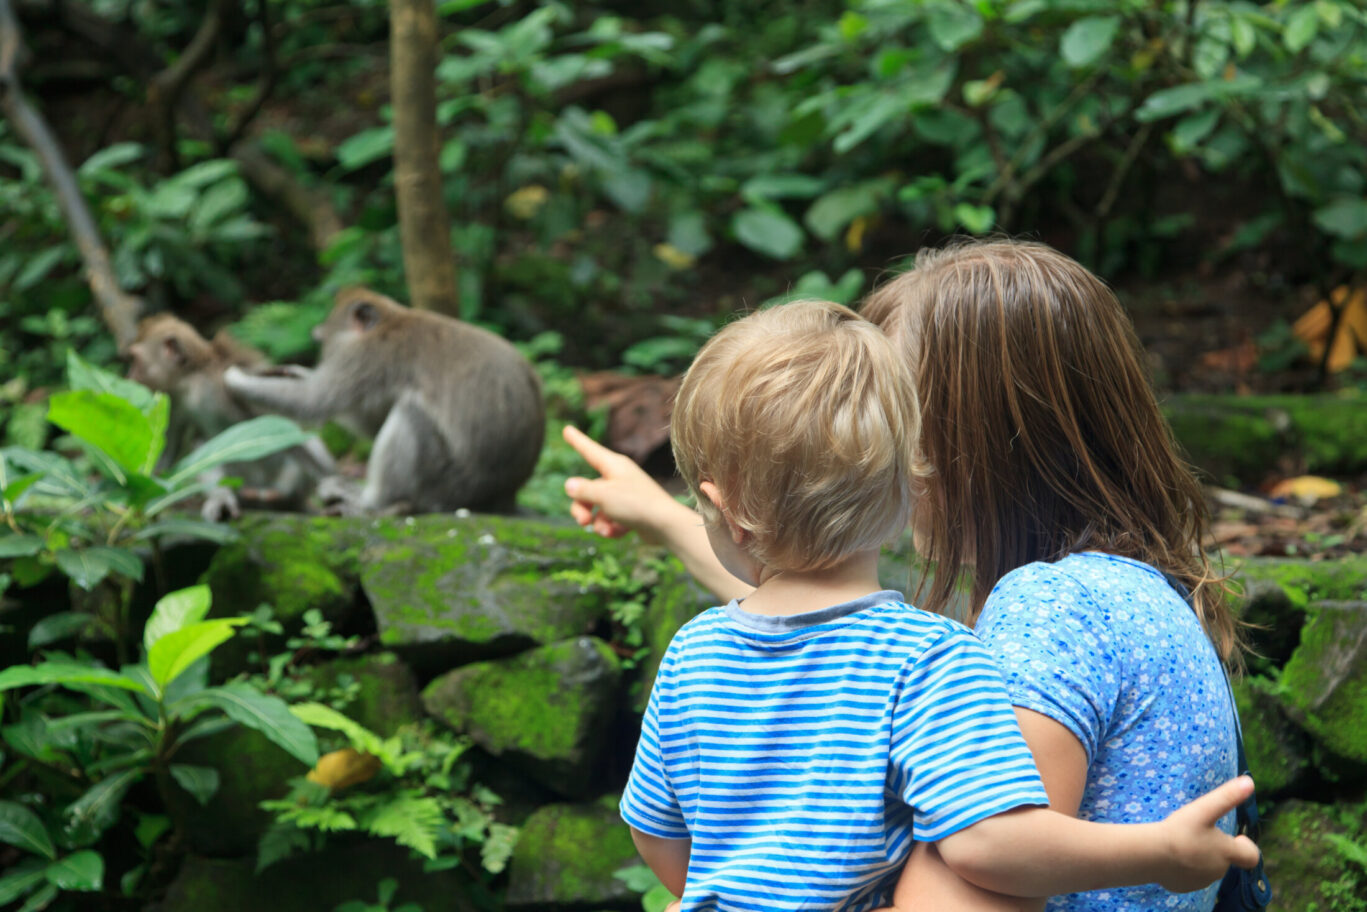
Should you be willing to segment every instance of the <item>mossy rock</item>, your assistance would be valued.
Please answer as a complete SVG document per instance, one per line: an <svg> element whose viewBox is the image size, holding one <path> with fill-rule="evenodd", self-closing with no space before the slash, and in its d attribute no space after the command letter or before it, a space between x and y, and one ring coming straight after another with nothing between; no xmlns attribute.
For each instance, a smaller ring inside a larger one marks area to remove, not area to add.
<svg viewBox="0 0 1367 912"><path fill-rule="evenodd" d="M296 856L279 862L256 874L254 858L214 859L191 855L185 859L161 902L151 907L151 912L328 912L340 904L352 900L376 901L379 883L392 877L399 885L390 907L396 908L403 903L416 903L426 912L471 912L478 907L468 898L472 893L461 873L454 871L424 872L421 859L414 860L410 851L389 841L363 840L325 847L321 852Z"/></svg>
<svg viewBox="0 0 1367 912"><path fill-rule="evenodd" d="M480 747L518 766L538 781L562 795L575 798L591 793L610 725L618 707L618 687L621 675L620 662L609 646L594 637L581 637L528 651L511 658L471 664L435 679L422 693L423 704L430 714L458 731L467 732Z"/></svg>
<svg viewBox="0 0 1367 912"><path fill-rule="evenodd" d="M300 675L317 689L324 690L339 687L347 678L359 685L359 692L353 701L346 705L345 714L364 727L384 737L392 735L402 726L417 723L424 717L416 680L411 670L393 653L386 653L339 659L304 668Z"/></svg>
<svg viewBox="0 0 1367 912"><path fill-rule="evenodd" d="M235 857L254 853L259 839L271 821L271 815L257 807L260 801L281 798L289 791L289 780L307 774L307 767L256 731L238 725L222 732L185 743L176 754L175 763L212 767L219 772L219 788L207 804L203 805L173 781L169 781L167 812L183 834L191 851L209 857Z"/></svg>
<svg viewBox="0 0 1367 912"><path fill-rule="evenodd" d="M1294 719L1329 750L1355 764L1367 765L1367 601L1350 602L1321 602L1312 606L1298 647L1280 675L1280 687Z"/></svg>
<svg viewBox="0 0 1367 912"><path fill-rule="evenodd" d="M1347 859L1343 843L1362 840L1362 807L1352 811L1292 799L1278 805L1263 830L1259 842L1265 861L1265 869L1274 892L1272 908L1289 912L1362 912L1367 909L1367 871ZM1350 826L1353 815L1357 817L1357 826Z"/></svg>
<svg viewBox="0 0 1367 912"><path fill-rule="evenodd" d="M290 635L302 628L305 611L316 608L333 625L345 626L356 603L357 555L367 520L356 518L315 517L287 514L250 514L238 522L239 538L219 549L204 576L213 593L212 616L219 617L251 614L261 603L271 604L276 618ZM245 668L256 638L237 638L215 652L213 660L215 678L222 678ZM267 637L267 648L277 647L283 638Z"/></svg>
<svg viewBox="0 0 1367 912"><path fill-rule="evenodd" d="M634 848L628 827L621 821L617 810L618 796L609 796L593 803L549 805L538 810L524 823L511 865L506 902L508 910L541 910L557 907L591 908L598 905L638 908L640 898L613 874L619 870L642 863Z"/></svg>
<svg viewBox="0 0 1367 912"><path fill-rule="evenodd" d="M1298 783L1309 769L1309 744L1304 735L1288 718L1279 700L1275 683L1265 678L1254 677L1235 680L1233 687L1243 733L1249 769L1255 780L1260 798L1273 798L1286 792Z"/></svg>
<svg viewBox="0 0 1367 912"><path fill-rule="evenodd" d="M588 569L593 554L579 528L532 520L486 516L449 517L436 515L377 523L370 529L370 542L361 555L361 584L375 615L380 641L422 671L440 670L474 660L503 655L591 632L607 613L607 597L602 591L557 577L563 571ZM630 548L621 542L594 540L594 549L614 548L626 560Z"/></svg>
<svg viewBox="0 0 1367 912"><path fill-rule="evenodd" d="M696 582L676 559L668 558L652 591L651 598L641 622L644 645L648 651L640 664L640 679L633 700L633 710L638 713L643 712L660 663L671 640L680 627L699 613L715 604L716 599Z"/></svg>
<svg viewBox="0 0 1367 912"><path fill-rule="evenodd" d="M1283 395L1264 396L1180 395L1169 398L1162 406L1175 435L1192 462L1219 483L1253 483L1280 469L1321 474L1355 474L1367 468L1367 395L1354 391L1313 396Z"/></svg>

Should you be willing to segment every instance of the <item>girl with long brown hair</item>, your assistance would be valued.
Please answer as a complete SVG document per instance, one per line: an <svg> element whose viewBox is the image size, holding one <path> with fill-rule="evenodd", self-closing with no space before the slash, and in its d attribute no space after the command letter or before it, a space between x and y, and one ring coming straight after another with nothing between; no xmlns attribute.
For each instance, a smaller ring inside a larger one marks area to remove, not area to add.
<svg viewBox="0 0 1367 912"><path fill-rule="evenodd" d="M1101 822L1155 821L1235 774L1234 719L1220 663L1237 657L1236 623L1224 599L1224 587L1199 547L1208 521L1199 486L1179 456L1155 401L1132 327L1109 288L1079 264L1045 245L1000 240L960 244L919 255L914 268L873 292L862 311L896 341L915 372L923 419L920 454L930 467L911 517L918 553L936 570L911 599L927 610L965 614L999 663L1054 809ZM693 512L673 501L633 464L570 429L566 435L603 477L567 482L575 520L608 536L633 528L670 546L705 585L730 598L746 588L714 563ZM934 909L1038 909L1041 904L995 897L962 883L937 859L933 845L921 845L908 863L898 894ZM1177 897L1154 886L1054 897L1049 911L1173 909L1210 912L1215 885Z"/></svg>

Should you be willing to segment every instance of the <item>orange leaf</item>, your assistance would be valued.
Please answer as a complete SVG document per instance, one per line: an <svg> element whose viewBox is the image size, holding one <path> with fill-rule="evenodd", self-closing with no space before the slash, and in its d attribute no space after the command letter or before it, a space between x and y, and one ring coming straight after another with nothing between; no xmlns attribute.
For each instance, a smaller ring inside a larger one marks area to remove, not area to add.
<svg viewBox="0 0 1367 912"><path fill-rule="evenodd" d="M381 762L378 757L349 748L345 748L322 755L316 765L307 775L308 780L324 786L334 791L367 781L375 775L381 767Z"/></svg>
<svg viewBox="0 0 1367 912"><path fill-rule="evenodd" d="M1342 494L1342 486L1329 479L1310 475L1281 480L1267 492L1272 499L1294 499L1306 505L1312 504L1321 499L1332 498Z"/></svg>

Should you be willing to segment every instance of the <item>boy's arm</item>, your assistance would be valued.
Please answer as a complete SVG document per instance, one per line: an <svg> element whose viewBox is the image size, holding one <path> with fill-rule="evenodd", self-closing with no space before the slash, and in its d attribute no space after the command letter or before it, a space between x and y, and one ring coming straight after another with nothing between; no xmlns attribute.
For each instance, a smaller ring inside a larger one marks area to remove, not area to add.
<svg viewBox="0 0 1367 912"><path fill-rule="evenodd" d="M987 891L963 879L947 866L934 844L917 843L899 878L891 906L875 912L909 912L918 908L940 912L1041 912L1045 904L1045 898L1023 898ZM1076 816L1085 786L1088 766L1086 751L1071 730L1052 719L1031 710L1015 707L1015 714L1047 793L1051 809L1070 816Z"/></svg>
<svg viewBox="0 0 1367 912"><path fill-rule="evenodd" d="M1173 892L1191 892L1219 880L1230 865L1251 869L1258 861L1258 848L1245 836L1232 837L1215 825L1253 792L1253 780L1245 776L1229 781L1174 812L1161 822L1144 824L1105 824L1082 821L1041 808L1018 809L991 816L939 840L938 847L946 863L960 876L984 888L1019 896L1044 896L1155 882Z"/></svg>
<svg viewBox="0 0 1367 912"><path fill-rule="evenodd" d="M630 827L633 841L642 858L663 884L674 896L681 897L684 891L691 848L691 839L668 839L644 833L634 827Z"/></svg>
<svg viewBox="0 0 1367 912"><path fill-rule="evenodd" d="M572 499L570 513L577 523L606 537L619 537L634 529L648 542L664 545L679 558L697 581L724 601L747 595L752 588L726 571L713 553L699 515L673 498L630 458L600 445L573 426L565 426L563 437L601 477L594 479L571 477L565 483L566 494Z"/></svg>

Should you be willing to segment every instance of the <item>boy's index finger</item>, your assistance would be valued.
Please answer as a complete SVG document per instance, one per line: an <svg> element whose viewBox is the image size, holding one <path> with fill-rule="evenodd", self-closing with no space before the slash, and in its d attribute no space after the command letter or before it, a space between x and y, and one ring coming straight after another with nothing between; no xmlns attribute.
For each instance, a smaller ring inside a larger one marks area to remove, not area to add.
<svg viewBox="0 0 1367 912"><path fill-rule="evenodd" d="M567 424L562 431L562 437L590 466L601 473L603 472L603 464L607 458L615 455L613 451L595 441L577 427Z"/></svg>

